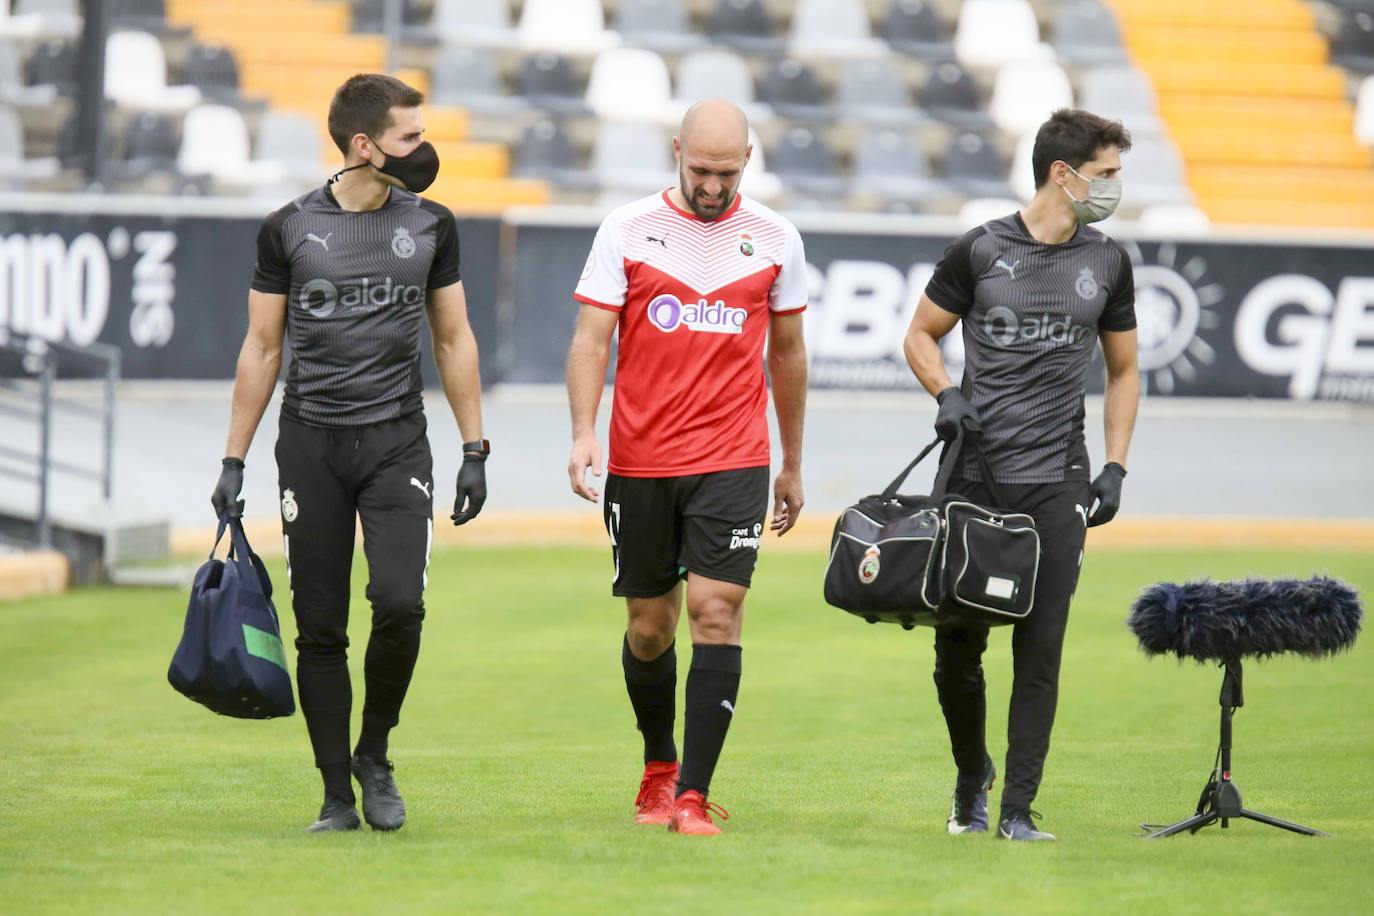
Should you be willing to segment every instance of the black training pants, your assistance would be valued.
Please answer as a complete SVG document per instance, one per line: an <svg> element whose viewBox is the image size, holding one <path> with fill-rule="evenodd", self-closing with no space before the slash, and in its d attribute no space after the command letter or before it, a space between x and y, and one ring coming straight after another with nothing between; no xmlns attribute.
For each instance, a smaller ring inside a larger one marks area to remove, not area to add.
<svg viewBox="0 0 1374 916"><path fill-rule="evenodd" d="M1032 614L1011 627L1014 674L1008 717L1008 743L1002 798L1002 809L1029 808L1038 791L1056 709L1061 652L1072 598L1081 566L1091 488L1087 481L1038 484L1000 484L1006 510L1030 514L1035 520L1042 544ZM961 774L971 777L982 773L987 754L985 733L986 699L981 657L987 645L988 627L937 628L934 679L950 735L953 756ZM955 478L949 489L984 504L994 504L984 484Z"/></svg>
<svg viewBox="0 0 1374 916"><path fill-rule="evenodd" d="M372 606L372 627L365 660L364 727L390 728L396 724L418 653L432 531L432 459L422 412L357 428L319 428L282 418L276 450L287 566L298 633L298 692L318 767L350 760L349 734L352 694L347 664L350 579L357 517L361 518L369 579L366 595Z"/></svg>

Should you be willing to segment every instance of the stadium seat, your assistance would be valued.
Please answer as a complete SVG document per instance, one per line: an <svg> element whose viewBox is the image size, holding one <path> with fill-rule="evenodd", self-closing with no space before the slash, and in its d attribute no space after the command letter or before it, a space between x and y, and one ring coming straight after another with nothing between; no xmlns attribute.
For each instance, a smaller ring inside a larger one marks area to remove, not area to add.
<svg viewBox="0 0 1374 916"><path fill-rule="evenodd" d="M593 147L592 172L601 188L648 194L676 184L672 152L668 135L658 126L644 123L610 121L599 124Z"/></svg>
<svg viewBox="0 0 1374 916"><path fill-rule="evenodd" d="M773 170L789 191L796 190L805 195L816 195L826 199L842 195L848 183L838 172L835 154L828 145L823 134L806 127L794 127L783 133L769 158Z"/></svg>
<svg viewBox="0 0 1374 916"><path fill-rule="evenodd" d="M541 52L525 59L521 69L520 82L520 92L532 105L550 112L571 116L582 116L590 113L584 99L585 92L575 74L569 60L564 56L551 52Z"/></svg>
<svg viewBox="0 0 1374 916"><path fill-rule="evenodd" d="M352 26L355 33L380 33L386 30L386 4L391 0L352 0ZM424 20L423 10L417 0L401 0L401 23L403 27L413 28L420 25Z"/></svg>
<svg viewBox="0 0 1374 916"><path fill-rule="evenodd" d="M781 116L805 120L833 120L837 113L827 102L825 93L814 70L804 63L794 58L786 57L776 61L768 68L761 81L761 97Z"/></svg>
<svg viewBox="0 0 1374 916"><path fill-rule="evenodd" d="M1033 133L1020 136L1014 148L1008 179L1016 197L1026 204L1035 196L1036 190L1034 182L1033 163L1032 159L1034 138Z"/></svg>
<svg viewBox="0 0 1374 916"><path fill-rule="evenodd" d="M1003 65L997 72L989 105L989 113L998 127L1015 138L1033 132L1057 109L1073 106L1073 92L1067 76L1057 63L1050 61L1014 61Z"/></svg>
<svg viewBox="0 0 1374 916"><path fill-rule="evenodd" d="M27 158L23 125L17 113L11 108L0 106L0 177L22 180L28 180L52 177L60 170L57 157Z"/></svg>
<svg viewBox="0 0 1374 916"><path fill-rule="evenodd" d="M1155 91L1146 75L1130 63L1095 67L1084 72L1080 81L1080 107L1107 118L1119 120L1134 134L1157 133L1163 128L1157 112Z"/></svg>
<svg viewBox="0 0 1374 916"><path fill-rule="evenodd" d="M148 111L136 116L129 125L125 135L123 156L113 164L117 177L138 179L157 172L174 173L176 169L176 158L179 146L178 127L169 115Z"/></svg>
<svg viewBox="0 0 1374 916"><path fill-rule="evenodd" d="M526 99L505 93L493 52L487 48L470 46L444 46L436 54L430 72L430 95L436 104L461 106L479 114L509 116L527 110L530 105Z"/></svg>
<svg viewBox="0 0 1374 916"><path fill-rule="evenodd" d="M754 199L767 203L775 200L782 192L782 182L776 174L768 171L765 152L754 129L751 126L748 136L751 153L742 175L739 190Z"/></svg>
<svg viewBox="0 0 1374 916"><path fill-rule="evenodd" d="M1367 146L1374 146L1374 75L1364 77L1359 86L1356 97L1355 126L1355 133L1358 140Z"/></svg>
<svg viewBox="0 0 1374 916"><path fill-rule="evenodd" d="M570 54L594 54L620 44L618 34L605 28L604 12L600 0L525 0L519 21L518 38L519 45L528 50L553 50Z"/></svg>
<svg viewBox="0 0 1374 916"><path fill-rule="evenodd" d="M799 57L875 57L886 53L887 47L883 42L872 37L867 9L861 0L798 0L792 12L790 45L790 53Z"/></svg>
<svg viewBox="0 0 1374 916"><path fill-rule="evenodd" d="M736 51L712 48L691 52L682 58L678 66L676 97L680 103L691 103L704 98L719 97L729 99L747 110L756 108L753 78L747 63Z"/></svg>
<svg viewBox="0 0 1374 916"><path fill-rule="evenodd" d="M105 55L105 85L106 97L120 105L135 108L178 111L187 109L201 101L201 91L190 85L168 86L166 82L166 63L161 42L153 35L140 31L116 31L108 36Z"/></svg>
<svg viewBox="0 0 1374 916"><path fill-rule="evenodd" d="M1211 231L1211 223L1205 212L1193 205L1186 204L1155 204L1144 207L1138 216L1137 225L1140 231L1152 235L1169 238L1196 237L1207 237Z"/></svg>
<svg viewBox="0 0 1374 916"><path fill-rule="evenodd" d="M29 83L32 87L52 86L56 95L71 95L75 93L78 79L77 60L76 50L72 42L60 39L51 39L44 42L33 51L29 63Z"/></svg>
<svg viewBox="0 0 1374 916"><path fill-rule="evenodd" d="M269 110L262 115L257 127L254 161L261 163L276 163L286 179L306 185L318 184L325 179L325 151L316 121L308 116Z"/></svg>
<svg viewBox="0 0 1374 916"><path fill-rule="evenodd" d="M217 185L222 183L237 191L257 184L280 180L286 170L274 163L260 163L252 160L247 126L237 108L216 104L201 104L189 110L183 121L181 142L177 158L178 171L186 176L208 175Z"/></svg>
<svg viewBox="0 0 1374 916"><path fill-rule="evenodd" d="M44 106L52 104L58 94L56 86L51 84L31 86L26 85L22 70L22 61L20 49L10 39L0 38L0 104L16 105L26 107Z"/></svg>
<svg viewBox="0 0 1374 916"><path fill-rule="evenodd" d="M693 32L687 8L682 0L620 0L614 25L625 43L664 53L682 53L702 47L705 42L704 36Z"/></svg>
<svg viewBox="0 0 1374 916"><path fill-rule="evenodd" d="M1114 13L1100 0L1074 0L1060 6L1056 15L1052 37L1052 46L1061 61L1068 64L1083 65L1125 61L1127 56L1122 44L1120 28Z"/></svg>
<svg viewBox="0 0 1374 916"><path fill-rule="evenodd" d="M38 23L37 30L39 34L53 36L74 36L80 33L83 20L78 0L14 0L13 10L15 18L22 21L28 17L36 17Z"/></svg>
<svg viewBox="0 0 1374 916"><path fill-rule="evenodd" d="M1343 11L1341 26L1331 40L1330 49L1333 62L1358 73L1374 74L1374 2L1368 8Z"/></svg>
<svg viewBox="0 0 1374 916"><path fill-rule="evenodd" d="M584 189L596 186L594 174L579 167L578 156L562 124L557 120L544 118L526 127L519 142L513 174L517 178L546 180L556 187L566 189Z"/></svg>
<svg viewBox="0 0 1374 916"><path fill-rule="evenodd" d="M0 0L0 39L10 37L37 38L41 25L41 18L32 14L17 16L12 14L8 0Z"/></svg>
<svg viewBox="0 0 1374 916"><path fill-rule="evenodd" d="M1152 204L1167 203L1193 203L1193 196L1187 185L1183 160L1176 146L1169 139L1145 137L1133 140L1132 150L1122 155L1124 182L1122 208L1128 210L1135 210Z"/></svg>
<svg viewBox="0 0 1374 916"><path fill-rule="evenodd" d="M586 94L587 105L599 118L610 119L671 122L675 108L669 104L672 97L670 78L666 64L658 53L644 48L617 48L601 52L593 63Z"/></svg>
<svg viewBox="0 0 1374 916"><path fill-rule="evenodd" d="M708 34L715 42L738 48L752 54L778 54L785 49L787 39L775 34L771 18L763 0L718 0L707 26Z"/></svg>
<svg viewBox="0 0 1374 916"><path fill-rule="evenodd" d="M508 0L435 0L430 21L429 31L442 44L506 47L515 46L517 34L512 25Z"/></svg>
<svg viewBox="0 0 1374 916"><path fill-rule="evenodd" d="M1015 194L1006 180L1007 170L1001 155L981 133L969 131L958 134L948 146L941 174L946 184L971 197L1010 198Z"/></svg>
<svg viewBox="0 0 1374 916"><path fill-rule="evenodd" d="M884 28L884 36L893 49L901 53L924 59L938 60L953 57L953 48L950 30L927 0L891 0Z"/></svg>
<svg viewBox="0 0 1374 916"><path fill-rule="evenodd" d="M157 33L165 31L167 27L165 4L164 0L109 0L109 25L113 28L131 28Z"/></svg>
<svg viewBox="0 0 1374 916"><path fill-rule="evenodd" d="M984 105L981 93L977 84L969 74L955 61L942 61L933 68L920 98L922 105L932 116L957 127L981 130L992 128L992 121Z"/></svg>
<svg viewBox="0 0 1374 916"><path fill-rule="evenodd" d="M858 119L873 124L902 126L925 121L925 114L914 103L901 71L887 60L868 59L851 61L846 64L839 78L836 105L845 117Z"/></svg>
<svg viewBox="0 0 1374 916"><path fill-rule="evenodd" d="M1018 200L1002 197L976 197L966 200L958 211L956 217L962 231L973 229L991 220L998 219L1019 211L1022 205Z"/></svg>
<svg viewBox="0 0 1374 916"><path fill-rule="evenodd" d="M892 129L881 129L870 132L861 139L855 153L852 188L855 193L911 203L927 203L943 189L940 183L931 177L924 148L908 135Z"/></svg>
<svg viewBox="0 0 1374 916"><path fill-rule="evenodd" d="M236 57L231 48L217 44L193 44L188 51L184 71L186 83L199 89L206 100L232 104L239 99L239 71Z"/></svg>
<svg viewBox="0 0 1374 916"><path fill-rule="evenodd" d="M1044 60L1053 59L1053 49L1040 42L1038 22L1028 0L965 0L960 9L954 37L954 49L958 60L967 66L997 67L1012 61Z"/></svg>

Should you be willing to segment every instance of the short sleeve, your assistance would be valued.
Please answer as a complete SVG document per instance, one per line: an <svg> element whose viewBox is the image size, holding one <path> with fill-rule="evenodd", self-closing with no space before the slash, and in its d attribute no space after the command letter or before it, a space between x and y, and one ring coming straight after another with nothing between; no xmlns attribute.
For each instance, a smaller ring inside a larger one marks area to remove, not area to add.
<svg viewBox="0 0 1374 916"><path fill-rule="evenodd" d="M427 281L427 288L432 289L439 289L461 281L459 241L455 218L446 207L426 201L427 208L435 212L436 216L434 255Z"/></svg>
<svg viewBox="0 0 1374 916"><path fill-rule="evenodd" d="M786 229L780 269L774 280L769 293L769 308L775 314L799 313L807 307L808 294L807 267L803 243L798 230L788 222Z"/></svg>
<svg viewBox="0 0 1374 916"><path fill-rule="evenodd" d="M957 315L965 315L974 305L976 277L972 268L972 249L974 242L987 231L981 226L960 237L946 249L925 289L925 295L943 309Z"/></svg>
<svg viewBox="0 0 1374 916"><path fill-rule="evenodd" d="M1120 265L1113 284L1109 291L1107 301L1098 323L1098 330L1112 332L1128 331L1136 328L1137 322L1134 309L1135 287L1132 264L1128 254L1120 246L1113 242L1120 255Z"/></svg>
<svg viewBox="0 0 1374 916"><path fill-rule="evenodd" d="M624 305L628 288L618 221L613 214L603 221L597 232L574 293L574 298L579 302L618 311Z"/></svg>
<svg viewBox="0 0 1374 916"><path fill-rule="evenodd" d="M264 219L260 227L257 240L257 255L251 289L264 293L285 294L290 292L291 278L289 261L285 253L282 235L283 213L279 211Z"/></svg>

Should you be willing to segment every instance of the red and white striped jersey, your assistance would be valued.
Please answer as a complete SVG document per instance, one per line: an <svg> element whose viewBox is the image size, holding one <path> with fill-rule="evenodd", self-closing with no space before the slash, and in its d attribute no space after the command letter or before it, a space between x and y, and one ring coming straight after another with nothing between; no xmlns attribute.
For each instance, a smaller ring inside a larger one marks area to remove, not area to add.
<svg viewBox="0 0 1374 916"><path fill-rule="evenodd" d="M718 219L706 222L672 204L666 191L615 209L600 225L574 296L581 303L619 312L618 349L608 460L609 471L627 477L680 476L770 464L763 349L771 315L801 313L808 303L804 247L796 227L770 209L740 195Z"/></svg>

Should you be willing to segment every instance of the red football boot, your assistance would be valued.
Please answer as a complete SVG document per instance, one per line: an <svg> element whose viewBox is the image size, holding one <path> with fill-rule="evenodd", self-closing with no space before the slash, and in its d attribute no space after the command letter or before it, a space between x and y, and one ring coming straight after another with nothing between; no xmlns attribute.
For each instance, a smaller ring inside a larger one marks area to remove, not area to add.
<svg viewBox="0 0 1374 916"><path fill-rule="evenodd" d="M645 765L644 773L635 803L636 811L635 822L639 824L665 825L669 823L672 814L679 772L678 761L668 762L651 761Z"/></svg>
<svg viewBox="0 0 1374 916"><path fill-rule="evenodd" d="M699 834L708 835L721 833L721 829L715 824L711 816L712 811L724 819L728 819L728 813L718 805L707 801L700 793L690 789L675 800L669 825L669 831L685 834Z"/></svg>

